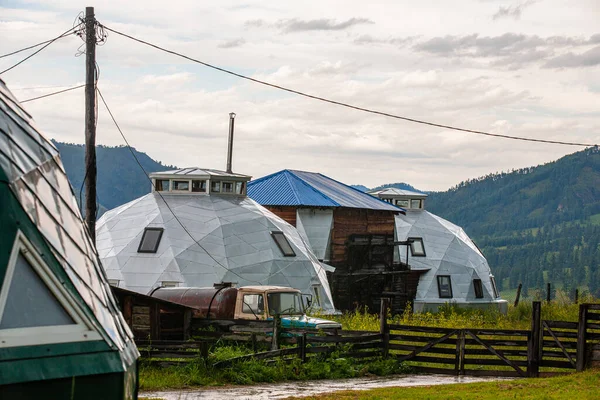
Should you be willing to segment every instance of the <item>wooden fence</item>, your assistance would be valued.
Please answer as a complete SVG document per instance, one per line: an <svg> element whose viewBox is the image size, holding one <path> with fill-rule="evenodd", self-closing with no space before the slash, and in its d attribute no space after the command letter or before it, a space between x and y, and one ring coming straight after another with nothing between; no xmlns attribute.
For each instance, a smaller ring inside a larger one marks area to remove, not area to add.
<svg viewBox="0 0 600 400"><path fill-rule="evenodd" d="M580 305L579 322L541 320L541 303L534 301L531 330L510 330L427 327L389 324L385 317L380 318L380 332L339 330L321 331L314 329L282 328L277 321L222 320L217 321L199 320L192 321L194 341L183 342L165 341L139 341L140 352L144 358L158 360L166 358L180 362L201 358L207 360L210 348L221 343L245 343L254 350L251 354L215 363L215 367L225 367L232 363L250 359L273 360L278 357L288 360L299 358L304 362L315 356L324 357L334 353L339 357L360 359L369 358L395 358L419 372L458 375L528 377L569 372L600 364L600 305L586 304ZM381 315L386 316L386 304L384 299Z"/></svg>

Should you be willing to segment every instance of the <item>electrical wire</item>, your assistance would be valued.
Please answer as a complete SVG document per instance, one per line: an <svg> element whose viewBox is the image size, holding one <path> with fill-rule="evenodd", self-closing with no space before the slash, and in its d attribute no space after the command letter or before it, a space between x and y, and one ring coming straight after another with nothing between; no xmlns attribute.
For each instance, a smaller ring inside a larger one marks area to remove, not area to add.
<svg viewBox="0 0 600 400"><path fill-rule="evenodd" d="M31 49L42 45L53 41L56 39L51 39L27 47L8 53L1 55L0 54L0 59L3 58Z"/></svg>
<svg viewBox="0 0 600 400"><path fill-rule="evenodd" d="M398 115L354 105L314 95L254 78L214 65L157 45L113 29L104 25L104 29L145 45L208 67L249 81L281 90L312 99L344 107L364 112L424 125L457 131L499 138L532 142L563 145L590 147L597 144L575 142L549 140L499 134L457 127Z"/></svg>
<svg viewBox="0 0 600 400"><path fill-rule="evenodd" d="M32 98L27 99L22 101L20 101L20 103L24 103L52 96L63 93L80 88L84 87L87 85L83 84L78 86L68 88L63 90L50 93Z"/></svg>
<svg viewBox="0 0 600 400"><path fill-rule="evenodd" d="M256 283L262 286L262 282L251 280L226 267L220 262L196 240L193 236L177 216L172 209L161 193L162 192L156 190L154 183L137 157L111 111L99 88L97 88L97 91L112 120L135 160L151 184L154 190L154 193L158 194L175 219L191 239L216 263L227 271L246 281Z"/></svg>
<svg viewBox="0 0 600 400"><path fill-rule="evenodd" d="M51 44L60 39L76 33L77 26L70 28L66 31L60 35L46 42L44 46L34 52L20 61L8 68L0 72L0 76L6 72L9 71L31 58L43 50ZM21 50L16 52L23 51ZM39 44L35 46L39 46Z"/></svg>

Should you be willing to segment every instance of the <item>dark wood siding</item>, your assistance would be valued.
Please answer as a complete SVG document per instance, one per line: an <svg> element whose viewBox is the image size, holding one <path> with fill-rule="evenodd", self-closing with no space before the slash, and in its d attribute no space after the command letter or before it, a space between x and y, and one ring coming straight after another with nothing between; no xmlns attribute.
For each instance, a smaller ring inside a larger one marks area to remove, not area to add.
<svg viewBox="0 0 600 400"><path fill-rule="evenodd" d="M296 225L296 207L288 206L264 206L276 215L295 227Z"/></svg>

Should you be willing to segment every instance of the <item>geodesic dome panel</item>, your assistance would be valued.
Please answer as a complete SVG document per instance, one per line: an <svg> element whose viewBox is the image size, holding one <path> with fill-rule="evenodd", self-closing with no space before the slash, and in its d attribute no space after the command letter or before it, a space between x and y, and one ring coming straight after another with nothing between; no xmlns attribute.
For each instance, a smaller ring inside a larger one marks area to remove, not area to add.
<svg viewBox="0 0 600 400"><path fill-rule="evenodd" d="M408 262L412 270L420 270L425 271L420 278L415 301L424 301L441 302L450 301L460 303L497 301L492 284L490 267L482 253L468 236L463 229L442 218L423 210L411 211L407 210L406 215L396 215L395 220L396 239L403 242L409 238L422 238L425 256L421 257L409 255ZM451 276L452 298L440 298L437 279L441 275L447 275ZM473 279L481 279L483 292L483 298L476 298ZM406 263L406 252L402 246L396 249L395 259Z"/></svg>
<svg viewBox="0 0 600 400"><path fill-rule="evenodd" d="M237 286L256 285L276 285L296 288L310 295L314 285L320 285L324 295L322 308L331 312L334 308L330 290L324 268L295 228L249 198L230 196L165 194L151 193L104 214L97 224L97 247L109 280L119 280L119 286L145 294L166 283L192 287L207 287L219 282L235 282ZM146 227L164 229L155 253L143 253L138 251ZM282 232L296 256L285 256L272 236L272 232Z"/></svg>

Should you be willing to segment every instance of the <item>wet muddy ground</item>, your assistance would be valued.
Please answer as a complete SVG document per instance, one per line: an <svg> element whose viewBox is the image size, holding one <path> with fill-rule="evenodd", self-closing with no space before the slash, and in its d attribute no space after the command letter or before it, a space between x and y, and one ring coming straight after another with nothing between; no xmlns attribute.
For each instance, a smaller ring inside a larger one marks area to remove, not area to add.
<svg viewBox="0 0 600 400"><path fill-rule="evenodd" d="M158 398L166 400L185 400L208 399L220 400L273 399L281 399L293 396L307 396L344 390L363 390L386 387L405 387L476 382L498 380L498 378L458 377L442 375L404 375L400 376L365 378L359 378L339 380L327 380L296 382L289 382L273 384L263 384L252 386L230 386L226 387L188 390L179 390L155 392L142 392L140 396L150 398Z"/></svg>

